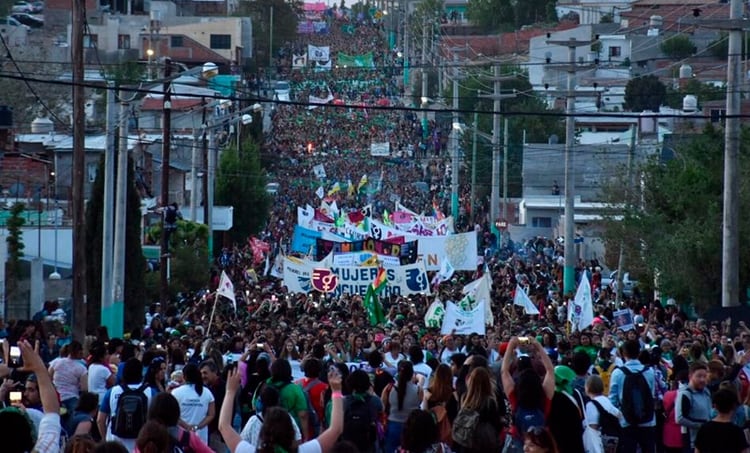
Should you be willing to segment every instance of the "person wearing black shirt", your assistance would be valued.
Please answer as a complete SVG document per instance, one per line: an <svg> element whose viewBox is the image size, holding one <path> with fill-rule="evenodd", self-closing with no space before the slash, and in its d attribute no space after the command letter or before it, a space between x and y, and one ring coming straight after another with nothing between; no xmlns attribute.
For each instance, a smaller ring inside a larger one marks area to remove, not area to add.
<svg viewBox="0 0 750 453"><path fill-rule="evenodd" d="M748 445L742 429L734 424L732 420L739 401L737 393L733 390L728 388L721 388L713 394L712 402L718 413L714 419L702 425L697 434L695 442L695 453L748 453Z"/></svg>

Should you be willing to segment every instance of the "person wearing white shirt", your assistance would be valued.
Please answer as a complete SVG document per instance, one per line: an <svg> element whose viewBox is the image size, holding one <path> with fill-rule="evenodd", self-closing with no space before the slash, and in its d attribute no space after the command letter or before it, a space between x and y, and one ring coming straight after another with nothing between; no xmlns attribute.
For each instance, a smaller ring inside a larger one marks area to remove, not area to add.
<svg viewBox="0 0 750 453"><path fill-rule="evenodd" d="M413 365L415 375L419 375L424 377L423 384L423 389L427 389L429 385L431 375L433 371L431 367L423 362L423 358L424 360L422 349L417 345L412 345L409 350L409 357Z"/></svg>
<svg viewBox="0 0 750 453"><path fill-rule="evenodd" d="M237 370L231 370L228 375L225 402L222 406L219 419L219 429L225 442L231 453L254 453L258 451L264 453L271 453L275 451L292 451L295 443L293 432L294 423L290 420L286 411L279 407L270 408L265 419L265 424L273 426L273 430L277 433L281 430L287 432L289 436L275 436L274 443L264 442L266 429L262 429L259 435L262 445L257 446L249 443L240 436L232 427L232 422L234 415L234 403L240 388L240 378ZM316 438L302 444L295 450L299 453L320 453L330 451L339 438L343 431L344 415L342 388L342 380L340 374L334 370L328 373L328 382L332 391L331 398L332 405L330 426Z"/></svg>
<svg viewBox="0 0 750 453"><path fill-rule="evenodd" d="M196 432L204 443L208 444L208 424L215 418L215 407L214 396L208 388L204 387L201 375L198 367L194 364L187 364L183 370L182 369L186 384L176 388L172 391L172 395L177 399L180 407L180 417L179 426L188 431Z"/></svg>
<svg viewBox="0 0 750 453"><path fill-rule="evenodd" d="M105 364L107 360L107 349L103 343L97 342L90 347L90 364L88 368L88 391L97 394L100 404L109 387L113 386L115 382L115 376L109 367Z"/></svg>

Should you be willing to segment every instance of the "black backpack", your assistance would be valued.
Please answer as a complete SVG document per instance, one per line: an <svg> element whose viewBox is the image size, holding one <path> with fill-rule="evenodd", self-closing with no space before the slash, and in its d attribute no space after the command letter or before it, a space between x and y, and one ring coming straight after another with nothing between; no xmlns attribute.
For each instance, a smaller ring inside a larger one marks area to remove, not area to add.
<svg viewBox="0 0 750 453"><path fill-rule="evenodd" d="M618 418L603 408L601 404L594 399L589 400L594 404L598 411L599 415L599 428L602 435L613 437L620 438L622 433L622 429Z"/></svg>
<svg viewBox="0 0 750 453"><path fill-rule="evenodd" d="M357 396L351 395L346 396L344 400L344 425L341 439L349 441L355 444L361 452L370 451L375 444L376 430L376 420L370 405L370 400L371 396L369 394L362 398Z"/></svg>
<svg viewBox="0 0 750 453"><path fill-rule="evenodd" d="M117 401L117 407L112 422L112 434L120 438L127 439L136 439L142 426L146 423L147 419L148 403L148 398L144 391L148 388L148 384L145 383L135 389L131 389L128 385L120 384L123 391L120 395Z"/></svg>
<svg viewBox="0 0 750 453"><path fill-rule="evenodd" d="M625 375L622 391L621 406L621 411L625 419L629 425L638 425L649 422L653 419L655 412L655 406L652 392L644 376L644 372L649 368L645 367L638 372L634 372L624 366L620 368Z"/></svg>

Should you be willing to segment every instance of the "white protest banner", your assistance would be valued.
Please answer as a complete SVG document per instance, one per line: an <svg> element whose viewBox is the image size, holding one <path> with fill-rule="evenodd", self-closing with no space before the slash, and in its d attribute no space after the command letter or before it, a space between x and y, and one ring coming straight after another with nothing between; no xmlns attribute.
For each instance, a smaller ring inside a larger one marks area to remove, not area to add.
<svg viewBox="0 0 750 453"><path fill-rule="evenodd" d="M394 256L381 255L370 252L355 252L351 253L334 254L333 259L333 266L346 266L350 267L363 266L376 266L379 264L384 268L397 268L401 266L399 258Z"/></svg>
<svg viewBox="0 0 750 453"><path fill-rule="evenodd" d="M314 209L310 205L306 205L303 209L302 207L297 207L297 224L305 228L310 228L311 224L314 219Z"/></svg>
<svg viewBox="0 0 750 453"><path fill-rule="evenodd" d="M325 62L330 60L330 48L327 46L318 46L308 45L308 58L310 61L321 62Z"/></svg>
<svg viewBox="0 0 750 453"><path fill-rule="evenodd" d="M311 95L309 96L308 101L309 104L308 109L313 109L317 108L317 105L322 105L327 104L334 99L333 95L329 93L327 97L318 97Z"/></svg>
<svg viewBox="0 0 750 453"><path fill-rule="evenodd" d="M441 330L441 334L446 335L454 332L459 335L469 335L473 333L481 335L485 335L485 312L484 301L479 302L473 309L466 311L462 309L452 302L448 301L446 304L445 313Z"/></svg>
<svg viewBox="0 0 750 453"><path fill-rule="evenodd" d="M295 69L301 69L307 66L307 55L308 54L305 53L301 54L294 54L293 56L293 60L292 67Z"/></svg>
<svg viewBox="0 0 750 453"><path fill-rule="evenodd" d="M365 296L368 287L375 278L378 272L378 267L357 267L324 265L320 262L287 258L284 267L284 283L291 292L307 292L312 290L311 278L315 269L328 268L337 277L336 288L333 294L336 298L345 293L356 295ZM424 267L420 262L403 266L385 269L388 282L381 292L381 295L387 297L392 295L401 296L420 294L430 295L429 281ZM331 261L335 258L331 257Z"/></svg>
<svg viewBox="0 0 750 453"><path fill-rule="evenodd" d="M445 313L445 309L441 301L436 297L432 304L428 308L424 317L425 326L428 328L436 328L442 325L442 323Z"/></svg>
<svg viewBox="0 0 750 453"><path fill-rule="evenodd" d="M384 142L376 143L372 142L371 145L370 152L371 156L375 156L384 157L390 156L390 142Z"/></svg>
<svg viewBox="0 0 750 453"><path fill-rule="evenodd" d="M523 307L527 315L539 315L540 313L538 309L531 300L521 286L517 284L514 297L513 303L514 305Z"/></svg>
<svg viewBox="0 0 750 453"><path fill-rule="evenodd" d="M593 302L590 284L586 272L583 272L577 291L568 312L568 321L570 321L573 331L580 331L590 326L593 322L594 317L593 310Z"/></svg>
<svg viewBox="0 0 750 453"><path fill-rule="evenodd" d="M441 261L442 256L447 256L454 268L459 271L476 271L477 267L477 234L473 232L442 236L426 237L418 237L418 253L425 265L425 268L429 271L436 271L440 269ZM412 237L407 235L407 240L413 240Z"/></svg>
<svg viewBox="0 0 750 453"><path fill-rule="evenodd" d="M323 164L318 164L313 167L313 172L316 178L321 179L323 179L327 177L326 173L325 168Z"/></svg>

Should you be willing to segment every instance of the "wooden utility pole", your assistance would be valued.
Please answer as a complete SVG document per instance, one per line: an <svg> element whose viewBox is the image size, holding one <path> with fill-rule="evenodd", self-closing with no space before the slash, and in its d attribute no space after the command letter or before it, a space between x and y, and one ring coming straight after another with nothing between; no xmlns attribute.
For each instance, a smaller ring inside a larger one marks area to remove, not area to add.
<svg viewBox="0 0 750 453"><path fill-rule="evenodd" d="M72 5L71 51L72 71L73 129L72 204L73 238L73 260L72 264L73 274L73 304L72 327L74 339L82 340L85 335L87 306L86 305L86 235L85 212L85 134L83 45L84 11L83 0L73 0Z"/></svg>
<svg viewBox="0 0 750 453"><path fill-rule="evenodd" d="M162 228L160 254L160 299L163 304L169 303L169 287L168 266L170 257L166 231L167 227L166 219L165 215L167 211L169 203L169 185L170 163L171 131L171 83L170 79L171 71L171 62L168 57L165 61L165 81L163 87L163 97L162 124L163 128L162 147L161 194L162 218Z"/></svg>

